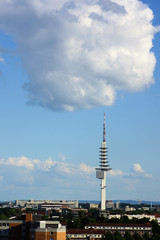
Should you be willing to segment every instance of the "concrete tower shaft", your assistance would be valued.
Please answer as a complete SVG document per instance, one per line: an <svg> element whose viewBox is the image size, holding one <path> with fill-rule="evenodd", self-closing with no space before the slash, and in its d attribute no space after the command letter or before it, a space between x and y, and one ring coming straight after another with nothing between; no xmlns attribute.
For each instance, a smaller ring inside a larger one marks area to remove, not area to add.
<svg viewBox="0 0 160 240"><path fill-rule="evenodd" d="M99 166L100 167L96 168L96 177L99 179L101 179L101 211L105 210L106 209L105 205L106 199L106 172L112 169L110 167L109 169L108 155L108 151L106 145L106 139L105 122L105 113L104 115L103 132L103 142L101 142L101 146L99 152L100 152L99 157Z"/></svg>

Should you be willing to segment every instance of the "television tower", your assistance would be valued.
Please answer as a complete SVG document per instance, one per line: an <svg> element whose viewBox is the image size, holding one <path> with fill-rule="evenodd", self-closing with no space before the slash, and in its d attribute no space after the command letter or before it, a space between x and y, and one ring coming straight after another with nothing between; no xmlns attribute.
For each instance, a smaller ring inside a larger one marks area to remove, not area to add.
<svg viewBox="0 0 160 240"><path fill-rule="evenodd" d="M104 112L104 116L103 131L103 141L101 143L100 152L99 156L100 156L99 166L100 167L96 168L96 178L101 179L101 211L107 210L106 209L106 204L105 206L106 198L106 175L107 171L112 170L109 167L107 159L108 153L106 145L106 140L105 123L105 114Z"/></svg>

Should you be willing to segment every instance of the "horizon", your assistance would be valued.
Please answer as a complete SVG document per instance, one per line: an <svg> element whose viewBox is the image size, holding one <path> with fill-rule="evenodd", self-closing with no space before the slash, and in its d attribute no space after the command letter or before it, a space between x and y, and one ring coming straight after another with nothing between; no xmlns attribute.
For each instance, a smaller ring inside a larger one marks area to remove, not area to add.
<svg viewBox="0 0 160 240"><path fill-rule="evenodd" d="M65 201L67 202L72 201L78 201L80 203L99 203L102 201L98 200L87 200L71 199L64 199L66 200L62 199L18 199L14 200L8 200L0 201L1 203L6 202L14 202L18 200L19 201L33 201L31 200L36 201L60 201L58 202ZM144 200L140 200L141 201L141 204L138 204L138 202L139 200L123 199L124 200L120 199L110 199L105 201L113 201L115 204L118 200L119 203L125 203L134 204L133 201L134 203L135 201L135 205L137 201L137 205L146 204L153 204L151 205L156 204L160 205L160 201L156 201Z"/></svg>

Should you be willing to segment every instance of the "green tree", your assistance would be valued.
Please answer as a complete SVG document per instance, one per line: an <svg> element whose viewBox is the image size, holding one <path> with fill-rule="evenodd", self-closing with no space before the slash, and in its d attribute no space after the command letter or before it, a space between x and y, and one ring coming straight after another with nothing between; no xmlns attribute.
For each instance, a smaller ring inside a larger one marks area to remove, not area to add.
<svg viewBox="0 0 160 240"><path fill-rule="evenodd" d="M49 220L49 217L47 216L42 216L42 220Z"/></svg>
<svg viewBox="0 0 160 240"><path fill-rule="evenodd" d="M158 221L152 220L151 225L152 223L152 228L153 234L157 234L160 235L160 227L157 222Z"/></svg>
<svg viewBox="0 0 160 240"><path fill-rule="evenodd" d="M145 233L143 236L144 239L147 240L151 240L151 238L148 233Z"/></svg>
<svg viewBox="0 0 160 240"><path fill-rule="evenodd" d="M144 224L149 222L149 218L143 217L145 218L137 219L136 223Z"/></svg>
<svg viewBox="0 0 160 240"><path fill-rule="evenodd" d="M121 221L123 223L129 223L130 221L127 216L122 216Z"/></svg>
<svg viewBox="0 0 160 240"><path fill-rule="evenodd" d="M143 239L136 231L133 236L133 239L136 240L143 240Z"/></svg>
<svg viewBox="0 0 160 240"><path fill-rule="evenodd" d="M115 240L115 239L114 235L110 232L106 232L108 233L105 233L104 238L104 240Z"/></svg>
<svg viewBox="0 0 160 240"><path fill-rule="evenodd" d="M129 232L127 230L124 235L124 238L127 240L133 240L133 238Z"/></svg>
<svg viewBox="0 0 160 240"><path fill-rule="evenodd" d="M2 214L0 216L0 220L8 220L9 219L6 215Z"/></svg>
<svg viewBox="0 0 160 240"><path fill-rule="evenodd" d="M155 233L154 233L151 239L152 240L160 240L160 235Z"/></svg>
<svg viewBox="0 0 160 240"><path fill-rule="evenodd" d="M114 239L117 240L124 240L126 238L122 237L122 236L117 230L114 234Z"/></svg>

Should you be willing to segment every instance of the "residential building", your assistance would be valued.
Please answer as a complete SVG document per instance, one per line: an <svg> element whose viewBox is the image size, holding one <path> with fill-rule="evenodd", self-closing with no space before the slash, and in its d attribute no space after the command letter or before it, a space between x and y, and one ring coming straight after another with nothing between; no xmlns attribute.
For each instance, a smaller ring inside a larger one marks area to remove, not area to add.
<svg viewBox="0 0 160 240"><path fill-rule="evenodd" d="M72 240L81 240L92 239L97 240L102 239L102 238L105 233L105 231L96 229L67 229L66 234L66 238Z"/></svg>
<svg viewBox="0 0 160 240"><path fill-rule="evenodd" d="M112 233L116 232L116 231L120 232L121 235L123 235L128 231L132 235L136 232L140 234L141 236L145 233L149 233L147 234L152 235L152 225L150 223L142 224L133 224L127 223L129 224L123 223L93 223L85 226L85 229L89 229L102 230L106 232L108 232L108 231Z"/></svg>
<svg viewBox="0 0 160 240"><path fill-rule="evenodd" d="M26 218L23 222L23 220L19 221L7 220L0 220L0 239L7 240L58 240L66 240L66 227L61 225L59 221L35 221L34 222L32 213L28 213L26 214Z"/></svg>

